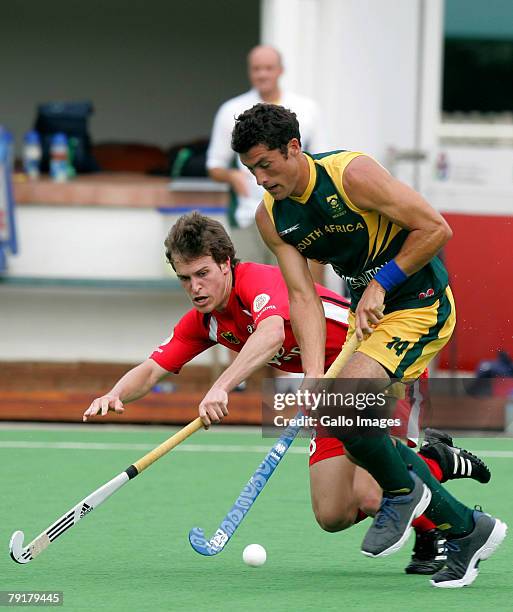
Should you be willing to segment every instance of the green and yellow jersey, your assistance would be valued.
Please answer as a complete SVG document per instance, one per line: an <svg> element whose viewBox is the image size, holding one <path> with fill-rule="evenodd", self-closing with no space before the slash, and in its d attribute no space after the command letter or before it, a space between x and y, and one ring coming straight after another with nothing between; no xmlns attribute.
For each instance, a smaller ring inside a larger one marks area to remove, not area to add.
<svg viewBox="0 0 513 612"><path fill-rule="evenodd" d="M354 310L364 290L379 269L398 254L409 232L376 211L361 210L349 199L343 188L343 174L349 162L363 153L346 151L335 151L313 155L306 154L310 167L310 179L306 190L302 196L275 201L269 193L264 193L264 204L281 239L294 246L304 257L332 265L334 271L346 281L352 300L351 308ZM441 261L436 256L419 271L412 275L401 285L387 294L385 300L385 312L432 305L443 294L448 282L448 275Z"/></svg>

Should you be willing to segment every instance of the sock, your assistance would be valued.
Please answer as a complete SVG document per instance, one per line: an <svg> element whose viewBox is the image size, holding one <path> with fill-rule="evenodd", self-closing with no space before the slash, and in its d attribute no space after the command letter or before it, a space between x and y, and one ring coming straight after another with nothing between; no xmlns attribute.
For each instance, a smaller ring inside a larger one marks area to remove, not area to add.
<svg viewBox="0 0 513 612"><path fill-rule="evenodd" d="M370 515L368 515L360 509L359 508L356 517L354 521L354 524L356 524L366 519Z"/></svg>
<svg viewBox="0 0 513 612"><path fill-rule="evenodd" d="M436 528L436 526L426 515L422 515L416 519L412 523L412 525L417 532L426 532ZM439 465L435 460L419 455L420 458L425 461L432 475L440 482L442 477L442 471Z"/></svg>
<svg viewBox="0 0 513 612"><path fill-rule="evenodd" d="M443 475L442 469L436 460L426 457L422 455L418 455L427 465L432 475L440 482L441 482Z"/></svg>
<svg viewBox="0 0 513 612"><path fill-rule="evenodd" d="M436 526L447 534L457 537L466 535L474 529L473 510L464 505L455 498L432 476L426 463L414 452L401 442L397 441L397 450L407 465L411 465L416 474L421 478L431 491L432 495L432 499L429 507L425 510L425 515L434 522Z"/></svg>
<svg viewBox="0 0 513 612"><path fill-rule="evenodd" d="M412 526L414 527L417 532L424 532L429 531L436 528L436 526L429 518L424 515L422 515L416 519L412 522Z"/></svg>
<svg viewBox="0 0 513 612"><path fill-rule="evenodd" d="M385 494L404 494L410 492L414 487L414 483L408 471L407 466L388 434L378 436L349 436L343 440L344 445L348 452L371 474L381 487Z"/></svg>

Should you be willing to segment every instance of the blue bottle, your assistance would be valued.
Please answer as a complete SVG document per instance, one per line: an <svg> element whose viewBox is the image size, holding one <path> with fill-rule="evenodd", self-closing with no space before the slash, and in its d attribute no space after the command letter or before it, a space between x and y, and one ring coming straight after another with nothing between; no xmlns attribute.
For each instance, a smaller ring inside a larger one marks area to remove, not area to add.
<svg viewBox="0 0 513 612"><path fill-rule="evenodd" d="M23 166L24 172L29 179L38 179L40 172L40 166L42 154L41 141L38 132L33 130L26 133L24 137L23 154Z"/></svg>
<svg viewBox="0 0 513 612"><path fill-rule="evenodd" d="M64 182L68 180L68 145L67 136L63 133L57 133L52 136L50 147L50 175L53 181L58 182Z"/></svg>

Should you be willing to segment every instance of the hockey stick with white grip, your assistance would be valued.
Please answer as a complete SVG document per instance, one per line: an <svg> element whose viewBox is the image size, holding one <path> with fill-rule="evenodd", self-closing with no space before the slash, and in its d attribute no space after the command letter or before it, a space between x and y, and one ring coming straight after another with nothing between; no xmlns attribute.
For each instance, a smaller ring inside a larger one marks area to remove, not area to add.
<svg viewBox="0 0 513 612"><path fill-rule="evenodd" d="M24 535L22 531L17 531L12 535L9 546L10 554L14 561L21 564L28 563L37 556L59 537L107 499L127 482L135 477L161 457L170 451L192 434L202 427L201 419L197 418L115 477L83 499L40 534L24 548L23 543Z"/></svg>

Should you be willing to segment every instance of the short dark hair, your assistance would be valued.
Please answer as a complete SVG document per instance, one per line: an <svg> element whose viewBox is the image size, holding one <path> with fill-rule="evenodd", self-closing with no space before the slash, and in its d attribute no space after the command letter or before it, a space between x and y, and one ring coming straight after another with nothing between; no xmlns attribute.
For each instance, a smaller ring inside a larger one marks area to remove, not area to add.
<svg viewBox="0 0 513 612"><path fill-rule="evenodd" d="M229 258L232 268L240 261L235 258L235 248L224 227L220 222L196 212L182 215L171 228L164 243L166 258L175 270L174 260L178 258L188 262L203 256L211 256L217 264L225 263Z"/></svg>
<svg viewBox="0 0 513 612"><path fill-rule="evenodd" d="M291 139L296 138L301 145L299 124L295 113L279 105L259 103L244 112L237 117L232 134L231 148L237 153L245 153L254 146L261 144L267 146L269 150L278 149L287 157L287 145Z"/></svg>

